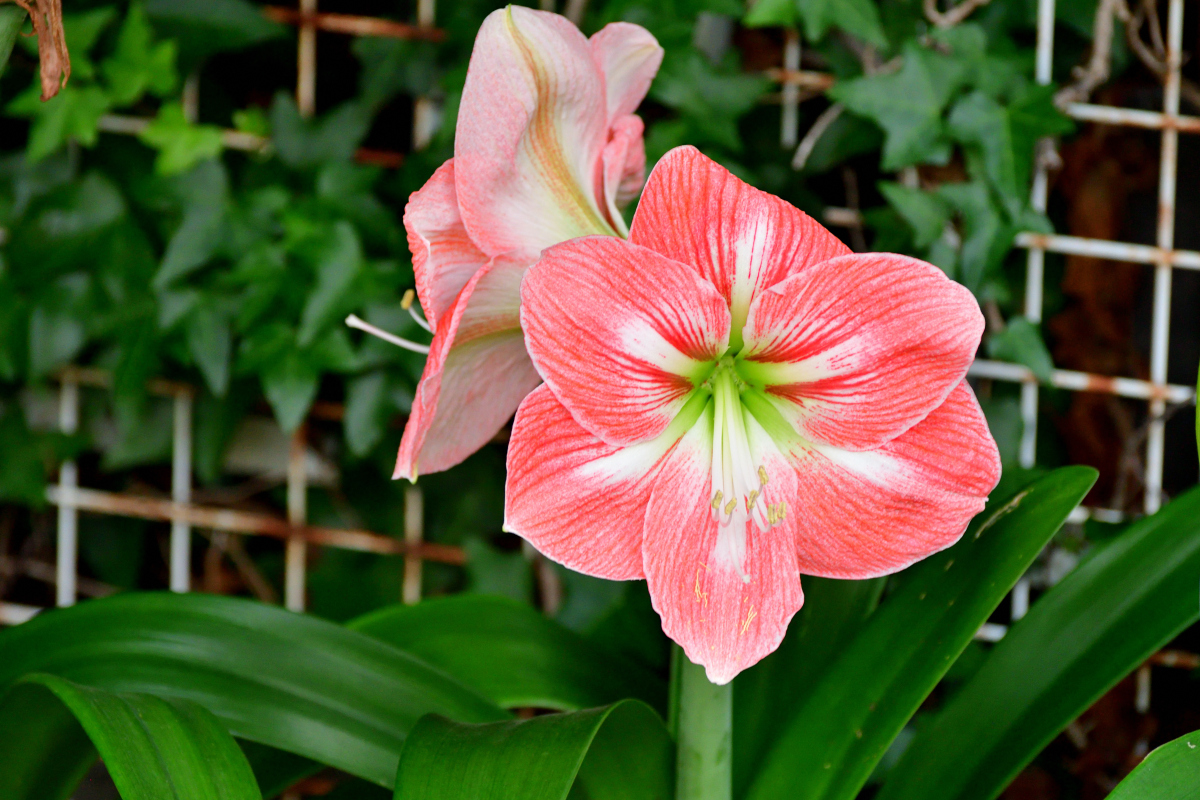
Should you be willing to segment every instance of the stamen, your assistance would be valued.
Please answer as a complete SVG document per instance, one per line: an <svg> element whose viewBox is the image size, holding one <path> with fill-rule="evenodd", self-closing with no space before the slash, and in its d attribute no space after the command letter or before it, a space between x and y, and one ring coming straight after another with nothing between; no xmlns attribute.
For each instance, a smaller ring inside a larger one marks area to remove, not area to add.
<svg viewBox="0 0 1200 800"><path fill-rule="evenodd" d="M382 330L364 321L356 315L352 314L346 318L345 324L350 327L358 329L399 347L415 352L426 354L430 352L429 346L413 342Z"/></svg>
<svg viewBox="0 0 1200 800"><path fill-rule="evenodd" d="M715 494L710 504L711 508L715 510L720 509L721 505L722 497L723 497L722 493L719 489Z"/></svg>
<svg viewBox="0 0 1200 800"><path fill-rule="evenodd" d="M407 311L411 318L421 327L428 332L432 332L431 327L426 320L417 314L414 307L413 302L415 294L412 289L407 289L404 294L401 301L401 308Z"/></svg>
<svg viewBox="0 0 1200 800"><path fill-rule="evenodd" d="M747 499L746 507L748 512L752 511L760 494L758 490L752 490Z"/></svg>
<svg viewBox="0 0 1200 800"><path fill-rule="evenodd" d="M724 509L724 513L727 515L731 514L737 505L737 501L736 498L729 500Z"/></svg>
<svg viewBox="0 0 1200 800"><path fill-rule="evenodd" d="M768 475L764 466L759 466L757 473L760 480L761 484L765 486L768 482Z"/></svg>

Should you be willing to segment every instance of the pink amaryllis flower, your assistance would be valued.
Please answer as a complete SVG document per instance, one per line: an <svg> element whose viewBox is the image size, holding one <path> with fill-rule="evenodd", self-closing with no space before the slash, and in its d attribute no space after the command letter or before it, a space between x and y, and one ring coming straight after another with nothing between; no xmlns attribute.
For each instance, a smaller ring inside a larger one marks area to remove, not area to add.
<svg viewBox="0 0 1200 800"><path fill-rule="evenodd" d="M585 234L620 236L628 233L619 209L635 197L644 180L643 122L632 113L644 97L662 59L662 49L646 29L627 23L612 23L589 39L562 16L511 5L488 16L477 35L460 104L454 154L409 201L404 217L421 306L435 335L401 443L394 476L415 480L419 472L437 472L457 464L492 438L540 380L526 353L519 318L521 277L543 248Z"/></svg>
<svg viewBox="0 0 1200 800"><path fill-rule="evenodd" d="M998 452L965 375L983 331L983 318L971 294L928 263L892 254L853 254L823 227L789 204L743 183L690 146L670 152L653 170L636 213L629 240L589 236L549 248L524 279L521 316L529 352L546 383L529 394L517 413L509 448L505 524L549 557L577 571L611 579L646 579L665 631L717 683L725 683L776 648L803 599L800 574L860 579L894 572L957 541L999 478Z"/></svg>

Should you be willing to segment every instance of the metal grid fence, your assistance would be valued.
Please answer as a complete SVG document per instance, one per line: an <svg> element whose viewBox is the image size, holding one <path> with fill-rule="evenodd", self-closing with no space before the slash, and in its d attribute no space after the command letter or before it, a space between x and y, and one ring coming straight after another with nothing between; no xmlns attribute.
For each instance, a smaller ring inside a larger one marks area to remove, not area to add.
<svg viewBox="0 0 1200 800"><path fill-rule="evenodd" d="M182 593L191 589L191 540L193 527L243 535L272 537L285 542L285 606L303 611L309 545L405 556L403 602L417 602L421 594L421 561L463 564L462 549L422 542L422 493L414 486L406 490L403 540L367 531L315 527L307 524L304 426L293 436L286 475L287 519L191 503L192 387L157 380L150 390L173 400L174 418L170 500L80 488L76 464L69 460L61 465L58 484L48 488L47 499L58 508L57 557L53 578L59 607L74 604L77 593L78 512L129 516L170 522L170 589ZM1145 512L1152 513L1161 507L1165 404L1194 401L1194 389L1166 383L1172 269L1200 269L1200 252L1174 249L1178 133L1200 133L1200 118L1179 115L1183 0L1169 0L1163 109L1161 113L1076 102L1066 106L1066 114L1080 121L1161 130L1161 155L1156 246L1023 232L1015 244L1028 250L1024 315L1034 324L1041 322L1045 252L1087 256L1154 266L1150 380L1054 369L1049 384L1067 390L1097 392L1147 401L1149 418L1145 465ZM300 0L298 9L265 7L267 17L298 27L296 104L304 116L316 111L317 31L439 41L443 33L434 27L435 0L418 0L416 26L384 19L318 12L317 0ZM801 39L796 31L786 33L782 68L767 73L782 84L781 144L797 147L800 102L828 89L833 76L801 70ZM1023 427L1019 459L1024 467L1035 463L1039 385L1031 370L1020 365L980 359L971 366L971 376L1020 384ZM81 387L106 388L109 378L101 371L75 368L61 374L58 425L68 435L78 429ZM1038 0L1036 78L1042 85L1051 82L1055 0ZM422 145L438 112L433 100L417 97L414 108L414 144ZM110 114L101 120L102 131L136 135L150 120ZM1035 169L1031 202L1036 211L1046 211L1048 188L1047 165L1040 158ZM240 131L223 131L224 146L253 152L269 145L266 139ZM19 624L41 609L0 602L0 624ZM837 117L827 111L799 145L794 165L802 165L817 135ZM1163 651L1150 660L1158 665L1194 668L1200 661L1196 655ZM1019 619L1029 608L1029 580L1021 579L1011 597L1012 619ZM396 167L403 159L400 153L359 150L358 160ZM828 209L827 223L846 226L862 224L856 209ZM1117 510L1078 508L1071 518L1077 523L1091 516L1108 522L1122 518ZM1149 663L1138 672L1138 708L1145 711L1149 702ZM185 109L194 121L196 114L195 80L184 91ZM1005 626L988 624L977 637L993 642L1004 635Z"/></svg>

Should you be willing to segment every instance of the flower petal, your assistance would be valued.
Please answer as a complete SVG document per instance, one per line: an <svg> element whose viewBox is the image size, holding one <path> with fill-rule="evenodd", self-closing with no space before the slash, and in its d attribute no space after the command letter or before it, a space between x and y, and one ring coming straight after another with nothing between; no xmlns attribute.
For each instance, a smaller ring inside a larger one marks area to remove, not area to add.
<svg viewBox="0 0 1200 800"><path fill-rule="evenodd" d="M985 508L987 496L999 480L1000 470L998 451L971 388L964 382L957 385L945 402L912 429L873 452L856 452L823 446L792 454L797 460L800 517L797 543L800 571L807 574L838 578L859 579L892 573L957 542L971 518Z"/></svg>
<svg viewBox="0 0 1200 800"><path fill-rule="evenodd" d="M645 178L645 154L643 138L644 125L641 119L635 115L627 115L618 119L612 130L611 137L602 154L604 177L604 201L610 217L621 232L628 234L620 209L637 197Z"/></svg>
<svg viewBox="0 0 1200 800"><path fill-rule="evenodd" d="M419 472L438 472L456 465L491 440L513 414L523 399L540 381L525 350L519 323L520 282L527 268L524 261L505 258L494 258L468 282L436 331L400 447L394 478L405 477L415 482Z"/></svg>
<svg viewBox="0 0 1200 800"><path fill-rule="evenodd" d="M681 645L692 662L705 665L709 681L722 685L779 647L789 622L804 602L792 531L784 524L763 533L748 521L743 564L746 582L718 545L718 524L713 520L709 504L710 473L712 453L711 414L707 412L667 457L654 486L646 516L643 544L644 567L653 604L662 619L664 633ZM772 483L794 482L794 475L778 455L761 459L772 474Z"/></svg>
<svg viewBox="0 0 1200 800"><path fill-rule="evenodd" d="M563 16L511 5L489 15L481 26L473 51L462 96L456 131L456 189L465 226L483 251L491 256L513 251L533 260L544 247L578 236L595 233L615 234L600 205L600 161L608 132L604 81L587 39Z"/></svg>
<svg viewBox="0 0 1200 800"><path fill-rule="evenodd" d="M753 188L695 149L686 145L670 151L657 164L649 177L631 228L630 241L697 268L729 301L733 319L732 338L737 342L750 305L757 294L803 268L851 251L811 217L777 197Z"/></svg>
<svg viewBox="0 0 1200 800"><path fill-rule="evenodd" d="M455 191L453 158L439 168L421 189L411 195L404 212L404 223L412 258L418 296L430 326L436 329L438 321L448 310L461 290L475 273L487 263L488 257L473 243L464 226L459 211Z"/></svg>
<svg viewBox="0 0 1200 800"><path fill-rule="evenodd" d="M695 386L706 378L712 361L725 351L730 317L721 296L689 267L614 237L593 236L566 242L546 250L541 260L530 269L523 284L521 319L529 351L541 375L579 424L609 444L631 444L650 439L662 433L684 404Z"/></svg>
<svg viewBox="0 0 1200 800"><path fill-rule="evenodd" d="M504 528L518 534L549 558L576 571L613 580L642 579L642 531L650 491L663 456L675 441L666 437L625 448L606 444L578 425L545 384L529 394L518 410L509 443Z"/></svg>
<svg viewBox="0 0 1200 800"><path fill-rule="evenodd" d="M744 333L742 374L753 383L764 384L779 409L807 440L853 450L872 449L903 433L935 409L964 377L983 333L984 319L970 291L948 279L938 268L915 259L891 254L859 254L838 258L810 267L761 294L752 307Z"/></svg>
<svg viewBox="0 0 1200 800"><path fill-rule="evenodd" d="M610 125L621 116L632 114L644 98L661 64L664 51L652 34L640 25L616 21L607 25L591 37L590 42L593 53L605 80L608 120Z"/></svg>

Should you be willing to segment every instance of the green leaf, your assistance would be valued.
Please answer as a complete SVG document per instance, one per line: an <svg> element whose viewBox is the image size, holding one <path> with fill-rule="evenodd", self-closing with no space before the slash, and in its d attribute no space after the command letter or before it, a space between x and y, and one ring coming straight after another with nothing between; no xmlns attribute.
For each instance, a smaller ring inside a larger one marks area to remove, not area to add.
<svg viewBox="0 0 1200 800"><path fill-rule="evenodd" d="M416 719L432 711L468 721L503 720L505 712L440 670L377 639L330 623L254 602L199 594L163 594L122 594L43 614L26 624L0 631L0 688L31 672L45 672L103 690L147 692L166 698L190 699L214 713L236 736L304 756L389 788L393 785L399 750Z"/></svg>
<svg viewBox="0 0 1200 800"><path fill-rule="evenodd" d="M1200 780L1196 780L1200 772L1200 731L1193 731L1150 752L1140 764L1108 795L1108 800L1200 800Z"/></svg>
<svg viewBox="0 0 1200 800"><path fill-rule="evenodd" d="M1200 571L1200 488L1194 487L1152 516L1139 520L1113 541L1099 549L1032 606L1030 612L1009 630L977 674L911 745L878 796L879 800L937 797L952 800L994 798L1046 744L1099 697L1200 616L1196 601L1196 576Z"/></svg>
<svg viewBox="0 0 1200 800"><path fill-rule="evenodd" d="M379 638L441 668L464 683L471 686L502 707L534 707L569 711L596 706L632 696L662 710L665 706L666 684L651 671L611 654L525 604L504 598L482 595L460 595L428 600L413 606L392 606L349 623L351 628Z"/></svg>
<svg viewBox="0 0 1200 800"><path fill-rule="evenodd" d="M900 584L871 616L859 635L845 647L765 758L763 767L746 796L752 800L785 796L799 800L849 800L855 797L893 740L981 626L1094 483L1096 471L1082 466L1054 471L975 520L958 544L925 560L903 574ZM924 797L943 796L933 791Z"/></svg>
<svg viewBox="0 0 1200 800"><path fill-rule="evenodd" d="M188 121L180 104L176 102L163 104L155 118L138 136L141 141L159 151L155 166L157 173L166 176L175 175L188 171L199 162L217 157L223 149L220 129L210 125L197 125Z"/></svg>
<svg viewBox="0 0 1200 800"><path fill-rule="evenodd" d="M188 317L185 329L186 339L189 351L211 392L218 397L223 397L228 389L232 354L232 335L230 318L214 302L201 302Z"/></svg>
<svg viewBox="0 0 1200 800"><path fill-rule="evenodd" d="M184 215L181 223L168 241L159 270L153 281L153 289L160 291L204 265L216 254L222 245L229 204L229 180L224 166L218 160L204 160L189 172L176 178L174 182L184 203Z"/></svg>
<svg viewBox="0 0 1200 800"><path fill-rule="evenodd" d="M944 184L937 189L938 196L947 201L961 219L963 236L956 279L973 292L978 293L987 277L999 266L1009 251L1015 231L1004 224L1000 209L995 205L986 185L979 181L967 183Z"/></svg>
<svg viewBox="0 0 1200 800"><path fill-rule="evenodd" d="M257 6L245 0L208 0L198 3L193 0L148 0L145 4L147 14L155 21L156 28L180 43L180 60L190 65L199 63L209 56L220 52L240 49L269 40L287 36L286 26L268 20Z"/></svg>
<svg viewBox="0 0 1200 800"><path fill-rule="evenodd" d="M86 341L86 332L83 324L74 310L62 309L49 309L39 306L31 312L29 324L29 369L32 377L42 377L72 360L82 349Z"/></svg>
<svg viewBox="0 0 1200 800"><path fill-rule="evenodd" d="M765 755L833 662L859 631L877 605L885 583L883 578L859 581L842 580L805 576L803 580L805 603L789 625L786 637L776 651L737 677L734 684L733 735L734 761L733 767L734 797L743 797L750 781L759 770Z"/></svg>
<svg viewBox="0 0 1200 800"><path fill-rule="evenodd" d="M153 34L141 4L134 3L130 7L118 36L115 52L102 63L102 71L107 81L110 96L115 105L124 106L136 103L147 90L160 97L165 97L175 91L178 81L175 65L176 49L172 41L153 44Z"/></svg>
<svg viewBox="0 0 1200 800"><path fill-rule="evenodd" d="M370 452L383 436L393 406L390 399L387 373L380 370L347 380L344 424L344 435L351 452L360 458Z"/></svg>
<svg viewBox="0 0 1200 800"><path fill-rule="evenodd" d="M746 74L716 67L696 50L690 48L682 52L668 53L650 91L654 99L686 116L687 121L703 139L724 146L735 152L741 150L741 138L737 130L736 119L749 111L771 84L763 77Z"/></svg>
<svg viewBox="0 0 1200 800"><path fill-rule="evenodd" d="M320 376L319 370L301 352L289 351L281 358L268 366L260 376L264 392L281 427L287 433L294 431L304 419L317 393Z"/></svg>
<svg viewBox="0 0 1200 800"><path fill-rule="evenodd" d="M54 676L34 674L19 681L0 700L0 749L6 756L0 763L0 795L9 800L57 800L69 796L98 752L123 800L262 800L253 773L234 740L213 715L195 703L185 699L164 699L146 694L111 692L82 686Z"/></svg>
<svg viewBox="0 0 1200 800"><path fill-rule="evenodd" d="M15 42L26 20L26 12L20 7L13 5L0 6L0 75L3 74Z"/></svg>
<svg viewBox="0 0 1200 800"><path fill-rule="evenodd" d="M98 135L98 121L111 107L110 99L103 89L96 86L79 86L72 82L63 87L56 96L44 102L40 99L40 85L33 86L13 100L7 107L8 112L15 115L34 118L25 150L29 161L38 161L50 155L72 140L86 147L95 145Z"/></svg>
<svg viewBox="0 0 1200 800"><path fill-rule="evenodd" d="M401 754L395 797L399 800L566 800L568 795L596 800L669 800L673 794L674 746L661 720L647 705L628 699L603 708L541 716L526 720L473 725L454 722L436 715L426 716L415 726Z"/></svg>
<svg viewBox="0 0 1200 800"><path fill-rule="evenodd" d="M794 27L798 20L798 10L796 0L759 0L748 9L741 22L747 28L764 27Z"/></svg>
<svg viewBox="0 0 1200 800"><path fill-rule="evenodd" d="M886 133L881 167L888 172L918 162L944 163L951 153L943 131L942 112L968 73L963 62L910 43L904 48L902 68L894 73L856 78L836 85L828 92L831 97L843 103L850 111L875 121Z"/></svg>
<svg viewBox="0 0 1200 800"><path fill-rule="evenodd" d="M888 43L883 30L877 5L871 0L796 0L805 25L806 37L813 41L821 40L830 27L836 27L859 38L868 43L883 47Z"/></svg>
<svg viewBox="0 0 1200 800"><path fill-rule="evenodd" d="M271 108L270 119L274 145L281 160L289 166L299 169L314 167L329 161L350 161L359 143L367 134L371 120L369 109L356 102L345 103L319 119L313 120L302 118L292 96L282 92L277 94Z"/></svg>
<svg viewBox="0 0 1200 800"><path fill-rule="evenodd" d="M942 236L951 215L951 209L945 201L935 194L889 182L879 182L878 187L890 206L900 215L913 231L913 241L917 248L926 248Z"/></svg>
<svg viewBox="0 0 1200 800"><path fill-rule="evenodd" d="M1050 355L1043 341L1039 328L1024 317L1015 317L1009 320L1004 330L990 335L987 341L987 350L990 357L1028 366L1040 382L1048 384L1052 378L1054 366Z"/></svg>
<svg viewBox="0 0 1200 800"><path fill-rule="evenodd" d="M342 220L334 225L330 234L321 244L315 258L317 277L316 284L308 298L303 310L298 336L298 343L303 347L309 346L329 323L344 313L345 296L362 268L362 250L357 233L349 222Z"/></svg>

